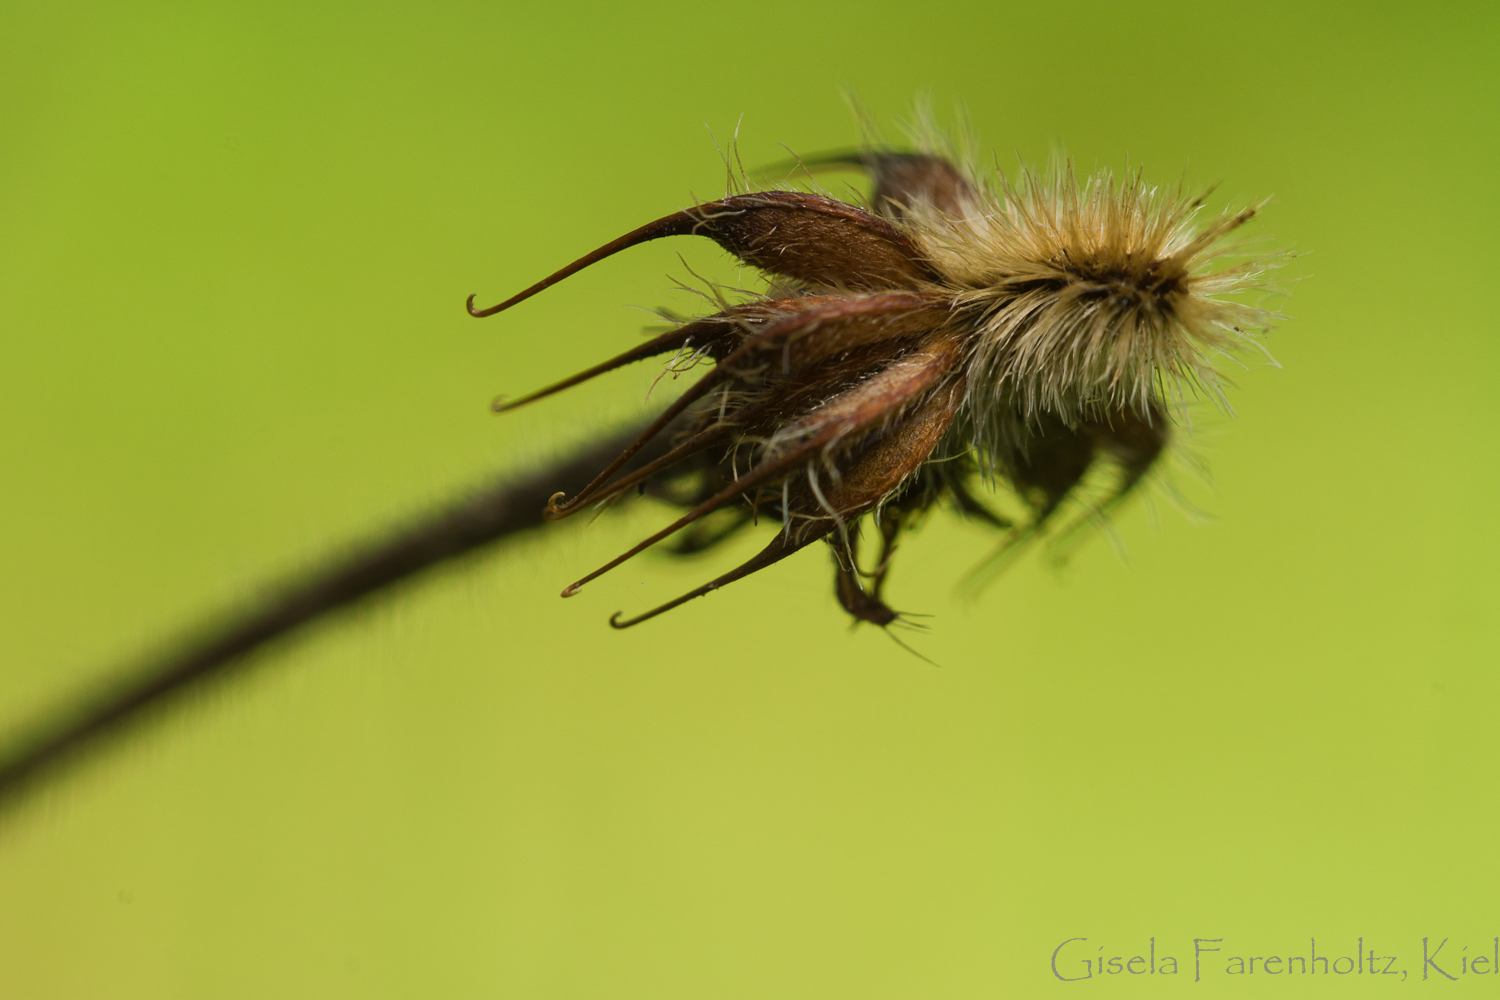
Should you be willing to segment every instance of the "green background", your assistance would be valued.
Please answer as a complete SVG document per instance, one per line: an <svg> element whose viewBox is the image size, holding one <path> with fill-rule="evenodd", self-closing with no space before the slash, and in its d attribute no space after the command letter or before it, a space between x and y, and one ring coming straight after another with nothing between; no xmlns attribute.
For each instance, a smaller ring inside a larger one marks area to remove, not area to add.
<svg viewBox="0 0 1500 1000"><path fill-rule="evenodd" d="M641 557L565 602L556 591L666 518L647 504L440 573L266 653L253 674L100 756L0 820L0 997L958 997L1257 992L1266 976L1191 978L1192 938L1223 938L1227 955L1352 954L1357 936L1419 977L1423 936L1478 954L1500 933L1495 505L1498 17L1492 4L873 4L344 6L263 1L209 4L0 5L0 725L5 733L193 622L377 528L642 410L650 365L502 419L486 413L491 396L540 385L635 342L645 318L625 305L692 307L667 277L731 272L712 245L666 240L612 260L500 318L468 320L463 297L492 301L628 228L724 190L717 151L738 122L747 165L849 145L859 136L838 91L847 84L888 124L926 89L940 110L966 103L983 142L1008 167L1064 148L1085 165L1143 165L1150 179L1220 185L1222 204L1274 196L1256 234L1300 252L1270 347L1281 364L1238 373L1234 421L1207 416L1193 446L1212 464L1212 488L1191 487L1210 524L1135 503L1117 522L1129 563L1096 537L1060 573L1030 557L973 603L953 588L992 537L940 516L906 546L892 586L896 605L936 614L921 663L869 628L849 634L822 554L809 553L634 631L614 634L604 619L670 598L755 550L756 537L692 563ZM1129 958L1152 938L1189 973L1061 983L1047 965L1060 941ZM1358 975L1275 980L1285 995L1347 993ZM1494 990L1472 975L1444 988Z"/></svg>

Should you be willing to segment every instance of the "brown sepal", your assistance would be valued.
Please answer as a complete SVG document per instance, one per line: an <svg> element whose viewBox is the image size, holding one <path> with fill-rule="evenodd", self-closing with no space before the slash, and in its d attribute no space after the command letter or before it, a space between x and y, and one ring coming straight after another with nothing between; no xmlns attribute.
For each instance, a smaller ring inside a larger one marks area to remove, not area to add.
<svg viewBox="0 0 1500 1000"><path fill-rule="evenodd" d="M655 239L676 235L704 235L746 263L764 271L798 281L853 290L913 288L938 279L911 238L888 221L856 207L828 197L794 191L769 191L733 196L686 209L647 224L608 243L495 306L476 311L471 294L467 306L471 316L482 317L501 312L581 270L620 251Z"/></svg>

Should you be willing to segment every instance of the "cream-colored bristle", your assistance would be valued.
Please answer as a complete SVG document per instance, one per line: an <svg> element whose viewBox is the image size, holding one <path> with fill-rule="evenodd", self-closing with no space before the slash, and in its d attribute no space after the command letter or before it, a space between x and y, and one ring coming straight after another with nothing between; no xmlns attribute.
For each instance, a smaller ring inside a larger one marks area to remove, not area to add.
<svg viewBox="0 0 1500 1000"><path fill-rule="evenodd" d="M1121 179L1104 169L1082 180L1066 159L1043 173L1024 169L1014 183L997 173L972 187L959 214L918 203L902 221L953 293L953 303L973 332L970 404L979 433L1017 410L1027 420L1045 412L1071 425L1096 413L1127 408L1143 413L1152 405L1168 407L1194 391L1218 398L1219 379L1210 358L1243 344L1272 325L1276 315L1235 299L1263 286L1264 273L1279 260L1271 255L1227 264L1224 238L1254 216L1258 205L1201 222L1202 197L1154 187L1133 176Z"/></svg>

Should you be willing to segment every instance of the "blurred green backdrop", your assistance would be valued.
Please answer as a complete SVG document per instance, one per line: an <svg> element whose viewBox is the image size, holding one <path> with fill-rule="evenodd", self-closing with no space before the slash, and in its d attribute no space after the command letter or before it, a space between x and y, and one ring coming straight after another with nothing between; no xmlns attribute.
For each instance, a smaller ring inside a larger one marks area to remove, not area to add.
<svg viewBox="0 0 1500 1000"><path fill-rule="evenodd" d="M821 554L808 554L639 629L614 634L604 619L673 596L754 549L755 538L692 563L642 557L565 603L556 590L664 519L651 507L511 548L424 581L269 652L253 674L73 772L0 827L0 997L989 997L1077 992L1048 967L1058 943L1083 936L1063 958L1173 954L1185 974L1104 975L1115 995L1253 992L1259 980L1223 974L1229 955L1353 954L1357 939L1420 979L1424 936L1453 970L1500 935L1496 830L1496 401L1497 15L1494 5L881 3L856 6L259 3L0 5L0 731L6 732L184 626L383 524L639 411L655 369L627 372L502 420L485 412L492 395L537 386L634 342L645 317L622 306L691 305L668 286L685 266L729 273L714 247L672 240L614 259L504 317L477 324L462 313L465 294L491 301L629 228L723 189L720 143L736 128L749 165L851 144L858 135L838 91L847 84L889 125L926 89L940 110L962 102L1004 166L1065 148L1085 165L1143 165L1149 178L1221 184L1221 201L1274 197L1258 233L1303 252L1272 348L1284 370L1254 365L1197 445L1211 460L1210 525L1135 505L1118 522L1129 563L1096 538L1060 574L1029 558L974 604L952 586L991 538L940 517L903 549L894 602L937 615L922 664L870 629L848 634ZM1286 995L1323 995L1344 978L1282 975ZM1194 938L1223 938L1196 988L1191 966Z"/></svg>

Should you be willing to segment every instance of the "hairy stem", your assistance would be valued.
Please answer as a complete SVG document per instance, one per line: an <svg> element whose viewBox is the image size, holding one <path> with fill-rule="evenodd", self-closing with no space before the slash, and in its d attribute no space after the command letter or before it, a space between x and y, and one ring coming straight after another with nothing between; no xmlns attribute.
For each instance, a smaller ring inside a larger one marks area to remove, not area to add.
<svg viewBox="0 0 1500 1000"><path fill-rule="evenodd" d="M0 809L8 805L29 787L86 751L144 721L188 692L244 671L260 648L424 570L504 538L547 524L542 514L550 496L560 491L577 492L638 437L638 429L595 442L571 457L524 476L506 476L458 504L373 538L301 579L284 585L268 600L208 624L167 654L115 673L121 679L107 690L77 697L68 710L43 719L0 751ZM633 464L651 461L666 444L644 450Z"/></svg>

